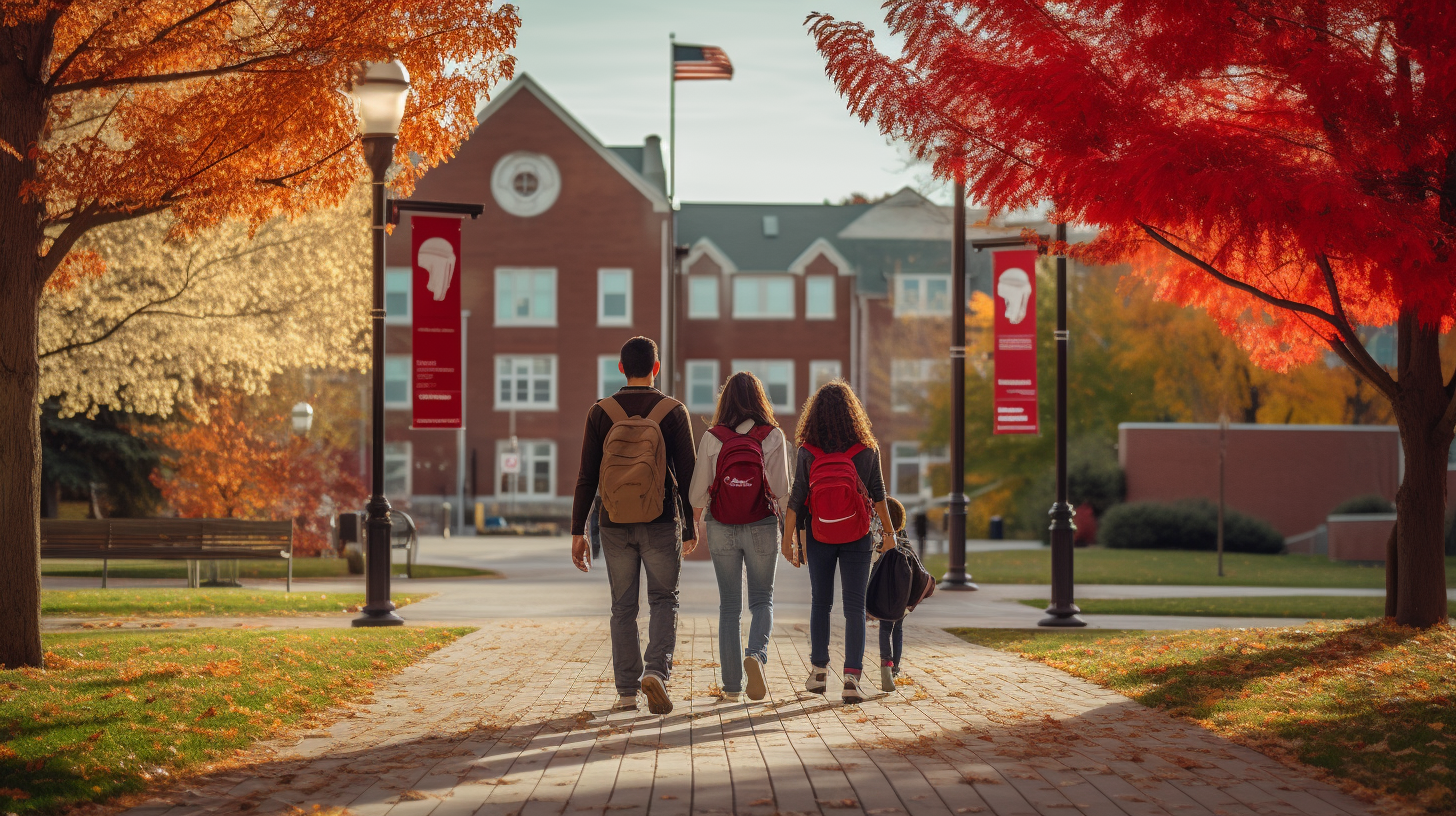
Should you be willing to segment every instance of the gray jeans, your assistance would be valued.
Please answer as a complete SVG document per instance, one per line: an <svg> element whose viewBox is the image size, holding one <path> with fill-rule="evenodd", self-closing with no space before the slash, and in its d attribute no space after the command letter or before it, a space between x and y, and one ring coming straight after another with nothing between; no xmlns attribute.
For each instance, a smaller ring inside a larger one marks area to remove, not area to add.
<svg viewBox="0 0 1456 816"><path fill-rule="evenodd" d="M676 524L658 523L600 528L603 554L612 595L612 609L610 626L615 682L618 694L633 694L639 690L644 670L666 680L670 679L679 605L678 592L682 557ZM649 610L648 640L645 656L640 648L637 622L641 574L645 571Z"/></svg>

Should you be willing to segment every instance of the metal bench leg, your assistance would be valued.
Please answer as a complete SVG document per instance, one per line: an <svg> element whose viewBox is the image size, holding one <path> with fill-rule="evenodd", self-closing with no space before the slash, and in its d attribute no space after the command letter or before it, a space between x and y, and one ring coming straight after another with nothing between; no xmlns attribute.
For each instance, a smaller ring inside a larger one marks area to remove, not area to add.
<svg viewBox="0 0 1456 816"><path fill-rule="evenodd" d="M104 589L108 587L109 559L103 559L103 566L101 586Z"/></svg>

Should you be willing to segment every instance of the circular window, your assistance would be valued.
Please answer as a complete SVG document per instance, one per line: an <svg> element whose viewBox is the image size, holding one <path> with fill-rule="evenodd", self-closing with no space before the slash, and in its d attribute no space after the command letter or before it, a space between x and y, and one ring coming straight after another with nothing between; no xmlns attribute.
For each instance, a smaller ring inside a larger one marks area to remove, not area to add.
<svg viewBox="0 0 1456 816"><path fill-rule="evenodd" d="M506 155L498 161L492 174L491 186L493 196L502 209L511 214L523 217L529 217L541 214L553 205L560 192L560 174L554 162L548 157L542 154L521 151Z"/></svg>

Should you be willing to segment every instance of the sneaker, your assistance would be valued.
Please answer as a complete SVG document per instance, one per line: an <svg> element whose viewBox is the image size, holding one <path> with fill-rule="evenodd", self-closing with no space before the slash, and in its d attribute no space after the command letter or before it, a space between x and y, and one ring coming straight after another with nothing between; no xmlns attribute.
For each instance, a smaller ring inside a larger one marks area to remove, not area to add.
<svg viewBox="0 0 1456 816"><path fill-rule="evenodd" d="M668 694L667 688L663 679L654 674L645 674L642 683L642 692L648 699L648 708L651 713L659 715L669 714L673 709L673 704Z"/></svg>
<svg viewBox="0 0 1456 816"><path fill-rule="evenodd" d="M638 710L637 696L635 692L631 694L620 694L617 701L612 707L612 711L633 711Z"/></svg>
<svg viewBox="0 0 1456 816"><path fill-rule="evenodd" d="M842 700L844 704L849 705L861 703L865 700L865 695L861 687L861 678L859 674L846 672L844 675L844 685L842 695Z"/></svg>
<svg viewBox="0 0 1456 816"><path fill-rule="evenodd" d="M742 696L742 692L731 692L725 691L721 693L721 701L724 703L737 703L741 701Z"/></svg>
<svg viewBox="0 0 1456 816"><path fill-rule="evenodd" d="M886 692L891 692L896 689L895 678L896 671L891 661L883 661L880 671L881 675L881 689Z"/></svg>
<svg viewBox="0 0 1456 816"><path fill-rule="evenodd" d="M827 689L827 669L816 667L811 669L810 673L805 683L805 689L812 693L825 694Z"/></svg>
<svg viewBox="0 0 1456 816"><path fill-rule="evenodd" d="M756 656L745 656L743 663L745 675L747 679L747 698L754 701L762 700L766 695L766 680L762 664Z"/></svg>

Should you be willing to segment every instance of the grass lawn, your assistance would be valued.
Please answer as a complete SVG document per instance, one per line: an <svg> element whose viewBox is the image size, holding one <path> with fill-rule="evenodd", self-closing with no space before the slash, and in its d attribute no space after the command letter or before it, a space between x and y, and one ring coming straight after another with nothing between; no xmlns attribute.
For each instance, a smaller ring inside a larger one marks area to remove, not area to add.
<svg viewBox="0 0 1456 816"><path fill-rule="evenodd" d="M1022 655L1103 685L1271 755L1294 758L1383 793L1401 796L1436 813L1456 810L1456 681L1456 629L1441 627L1422 632L1377 622L1343 621L1273 629L1183 631L1170 633L1089 631L1048 633L1019 630L952 629L962 639Z"/></svg>
<svg viewBox="0 0 1456 816"><path fill-rule="evenodd" d="M57 634L45 636L47 670L0 671L0 813L45 812L140 790L150 781L228 759L250 743L292 726L302 726L328 707L369 694L375 680L415 662L471 630L398 628L343 630L144 632Z"/></svg>
<svg viewBox="0 0 1456 816"><path fill-rule="evenodd" d="M122 578L166 578L187 579L186 561L112 560L109 565L108 576ZM349 577L346 560L341 558L296 558L294 562L293 577L297 580L320 578ZM59 577L101 577L102 567L100 560L75 560L49 559L42 562L42 574ZM415 579L473 577L502 577L496 571L450 566L415 564ZM239 579L285 578L288 564L282 560L238 561ZM402 563L394 563L394 576L404 576L406 566ZM219 568L230 576L232 570L229 566Z"/></svg>
<svg viewBox="0 0 1456 816"><path fill-rule="evenodd" d="M1173 598L1114 599L1088 599L1075 601L1084 613L1095 614L1260 617L1284 617L1314 619L1341 619L1381 617L1384 613L1384 597L1316 596L1278 596L1272 597ZM1039 608L1047 606L1047 599L1027 599L1019 603Z"/></svg>
<svg viewBox="0 0 1456 816"><path fill-rule="evenodd" d="M157 588L90 589L43 590L41 602L42 615L78 617L136 616L170 617L307 616L355 611L365 600L364 593L318 593L262 591L243 588L199 589ZM427 595L402 596L397 594L391 597L396 605L402 607L431 596Z"/></svg>
<svg viewBox="0 0 1456 816"><path fill-rule="evenodd" d="M1225 579L1216 577L1216 554L1211 552L1090 549L1077 549L1074 564L1076 582L1087 584L1144 584L1278 586L1362 588L1384 588L1384 567L1331 562L1324 556L1225 554ZM1050 582L1050 549L967 553L967 569L978 583L1018 584L1023 583L1046 584ZM936 577L945 573L947 556L939 554L926 557L926 567ZM1456 583L1456 558L1446 558L1448 587Z"/></svg>

